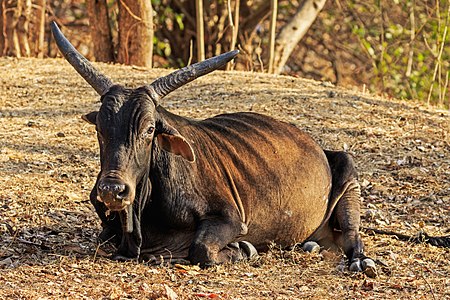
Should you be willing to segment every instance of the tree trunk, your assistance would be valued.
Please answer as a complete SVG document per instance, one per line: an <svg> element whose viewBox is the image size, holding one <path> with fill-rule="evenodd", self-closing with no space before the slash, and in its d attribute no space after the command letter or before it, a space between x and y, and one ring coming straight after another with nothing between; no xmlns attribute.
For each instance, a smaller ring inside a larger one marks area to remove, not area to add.
<svg viewBox="0 0 450 300"><path fill-rule="evenodd" d="M205 51L204 38L205 40L204 32L204 28L203 7L203 0L196 0L196 30L197 54L197 58L198 62L205 60Z"/></svg>
<svg viewBox="0 0 450 300"><path fill-rule="evenodd" d="M29 33L29 26L32 7L32 3L31 0L21 0L18 5L19 15L17 25L17 29L16 27L17 33L18 41L20 49L20 53L22 57L30 57L30 48L28 40Z"/></svg>
<svg viewBox="0 0 450 300"><path fill-rule="evenodd" d="M6 20L5 25L5 54L8 56L20 56L20 49L18 41L17 34L15 29L18 22L19 17L18 6L18 0L5 0L5 16Z"/></svg>
<svg viewBox="0 0 450 300"><path fill-rule="evenodd" d="M120 63L148 67L152 67L153 39L153 26L151 1L147 0L119 0L119 16L118 20L119 36L118 61Z"/></svg>
<svg viewBox="0 0 450 300"><path fill-rule="evenodd" d="M5 45L4 26L4 4L5 1L4 0L0 0L0 56L3 56L4 52Z"/></svg>
<svg viewBox="0 0 450 300"><path fill-rule="evenodd" d="M315 20L318 15L325 4L326 0L305 0L298 10L294 17L282 28L276 40L274 64L274 71L276 74L280 74L289 57L292 53L295 47L306 33L309 28Z"/></svg>
<svg viewBox="0 0 450 300"><path fill-rule="evenodd" d="M87 0L87 9L89 17L90 29L91 36L93 43L93 50L96 61L107 62L114 62L114 49L113 47L111 30L109 22L108 9L107 5L106 0Z"/></svg>
<svg viewBox="0 0 450 300"><path fill-rule="evenodd" d="M34 48L34 55L39 58L44 58L44 47L45 35L46 13L46 0L36 0L36 6L34 30L33 40L35 41Z"/></svg>

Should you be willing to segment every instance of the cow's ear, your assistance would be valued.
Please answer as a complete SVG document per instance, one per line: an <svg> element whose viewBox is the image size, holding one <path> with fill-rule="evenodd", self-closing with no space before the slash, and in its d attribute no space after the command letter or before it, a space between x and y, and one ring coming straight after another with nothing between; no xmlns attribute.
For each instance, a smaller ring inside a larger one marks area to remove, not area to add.
<svg viewBox="0 0 450 300"><path fill-rule="evenodd" d="M169 124L163 120L157 122L156 131L156 136L158 144L164 150L174 154L179 155L190 162L195 162L195 155L193 150L191 146L181 134L174 128Z"/></svg>
<svg viewBox="0 0 450 300"><path fill-rule="evenodd" d="M98 112L96 111L92 112L91 112L87 114L83 115L82 116L81 118L85 121L89 123L94 125L96 124L96 120Z"/></svg>
<svg viewBox="0 0 450 300"><path fill-rule="evenodd" d="M169 134L165 133L157 134L157 140L160 147L165 150L176 155L179 155L190 162L195 162L195 155L192 148L183 136L179 135Z"/></svg>

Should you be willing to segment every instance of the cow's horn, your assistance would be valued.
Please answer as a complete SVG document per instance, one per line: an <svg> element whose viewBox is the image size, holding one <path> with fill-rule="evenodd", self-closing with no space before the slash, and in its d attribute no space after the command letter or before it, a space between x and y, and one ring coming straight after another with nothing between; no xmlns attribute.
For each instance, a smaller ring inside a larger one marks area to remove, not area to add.
<svg viewBox="0 0 450 300"><path fill-rule="evenodd" d="M51 28L54 38L59 49L65 58L75 69L95 90L100 96L107 92L109 88L113 85L112 81L107 77L101 73L82 55L81 55L62 33L57 24L53 21L51 24Z"/></svg>
<svg viewBox="0 0 450 300"><path fill-rule="evenodd" d="M199 77L207 74L223 66L235 57L239 52L239 50L234 50L205 60L173 72L166 76L159 78L150 84L149 86L153 93L153 100L157 101L176 89Z"/></svg>

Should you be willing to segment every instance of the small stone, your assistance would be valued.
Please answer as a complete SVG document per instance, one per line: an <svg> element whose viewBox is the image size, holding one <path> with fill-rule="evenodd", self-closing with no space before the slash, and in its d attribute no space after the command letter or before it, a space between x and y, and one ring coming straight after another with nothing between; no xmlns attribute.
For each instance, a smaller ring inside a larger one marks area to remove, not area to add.
<svg viewBox="0 0 450 300"><path fill-rule="evenodd" d="M320 251L320 247L319 244L313 241L307 241L302 247L303 251L311 253L318 253Z"/></svg>
<svg viewBox="0 0 450 300"><path fill-rule="evenodd" d="M9 257L0 261L0 266L12 266L13 264L13 262L11 258Z"/></svg>
<svg viewBox="0 0 450 300"><path fill-rule="evenodd" d="M65 134L63 132L59 132L55 135L58 137L65 137Z"/></svg>
<svg viewBox="0 0 450 300"><path fill-rule="evenodd" d="M333 98L337 96L337 92L332 90L328 92L328 97Z"/></svg>

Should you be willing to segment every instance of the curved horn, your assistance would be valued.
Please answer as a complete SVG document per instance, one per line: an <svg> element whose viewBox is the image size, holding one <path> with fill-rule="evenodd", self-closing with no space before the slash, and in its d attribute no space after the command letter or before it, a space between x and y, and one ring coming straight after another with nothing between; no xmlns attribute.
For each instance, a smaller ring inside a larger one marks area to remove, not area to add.
<svg viewBox="0 0 450 300"><path fill-rule="evenodd" d="M223 66L235 57L239 52L239 50L234 50L203 61L181 69L171 73L163 77L157 79L148 86L152 93L153 100L157 101L176 89L190 82L199 77L207 74Z"/></svg>
<svg viewBox="0 0 450 300"><path fill-rule="evenodd" d="M104 94L113 84L111 80L100 72L82 55L81 55L62 33L54 20L51 24L51 28L54 38L59 49L65 58L74 68L95 90L100 96Z"/></svg>

